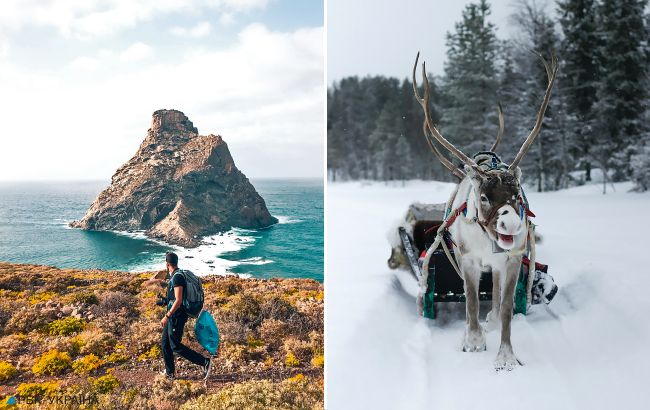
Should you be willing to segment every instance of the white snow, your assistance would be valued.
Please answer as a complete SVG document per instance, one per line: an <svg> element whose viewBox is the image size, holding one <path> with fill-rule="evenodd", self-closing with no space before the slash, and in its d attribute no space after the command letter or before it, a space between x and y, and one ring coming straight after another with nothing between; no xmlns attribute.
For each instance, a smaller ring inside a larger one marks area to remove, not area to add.
<svg viewBox="0 0 650 410"><path fill-rule="evenodd" d="M525 365L510 372L495 372L493 364L499 345L499 331L487 333L487 352L465 354L460 348L465 320L464 304L446 304L435 321L417 316L415 299L416 283L406 271L391 271L385 263L391 253L386 234L404 214L411 202L444 202L452 190L453 184L413 181L404 186L379 183L329 183L327 200L326 355L327 409L523 409L579 409L646 408L650 402L650 272L645 258L650 255L650 249L642 233L650 231L650 194L628 193L630 184L616 184L616 191L602 196L600 185L583 186L553 193L526 193L543 241L537 245L537 260L550 265L549 271L560 288L550 306L534 306L528 316L518 315L513 319L512 338L515 353ZM482 321L489 309L481 305Z"/></svg>

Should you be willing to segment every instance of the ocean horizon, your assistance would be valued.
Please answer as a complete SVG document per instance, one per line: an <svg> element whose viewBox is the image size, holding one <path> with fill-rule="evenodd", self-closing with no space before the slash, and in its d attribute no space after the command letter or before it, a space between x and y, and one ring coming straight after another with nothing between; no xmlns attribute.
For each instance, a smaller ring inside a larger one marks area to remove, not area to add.
<svg viewBox="0 0 650 410"><path fill-rule="evenodd" d="M109 180L11 181L0 181L0 261L54 266L64 268L115 270L137 272L164 269L164 253L170 250L179 253L179 265L201 275L212 274L237 274L245 277L268 278L274 277L293 278L308 278L323 281L324 215L323 182L322 178L249 178L266 203L270 212L280 222L265 229L251 230L236 228L203 238L203 243L195 248L184 248L149 238L142 232L86 231L68 227L70 222L81 218L99 193L110 184Z"/></svg>

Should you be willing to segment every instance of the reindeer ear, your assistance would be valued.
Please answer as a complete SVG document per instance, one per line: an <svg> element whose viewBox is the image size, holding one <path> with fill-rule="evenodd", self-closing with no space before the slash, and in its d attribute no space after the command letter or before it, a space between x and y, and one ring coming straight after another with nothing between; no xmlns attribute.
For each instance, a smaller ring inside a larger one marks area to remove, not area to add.
<svg viewBox="0 0 650 410"><path fill-rule="evenodd" d="M514 171L514 175L518 182L521 182L521 176L522 172L520 168L520 167L517 166Z"/></svg>

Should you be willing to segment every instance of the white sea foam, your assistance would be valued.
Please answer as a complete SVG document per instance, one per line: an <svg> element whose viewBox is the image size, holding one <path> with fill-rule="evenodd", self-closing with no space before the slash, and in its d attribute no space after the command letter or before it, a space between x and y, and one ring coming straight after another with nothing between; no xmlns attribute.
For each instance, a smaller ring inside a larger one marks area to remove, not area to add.
<svg viewBox="0 0 650 410"><path fill-rule="evenodd" d="M253 257L251 258L243 259L239 261L239 264L244 265L263 265L273 263L275 262L272 260L266 259L262 257Z"/></svg>
<svg viewBox="0 0 650 410"><path fill-rule="evenodd" d="M275 216L278 220L279 225L280 224L290 224L301 223L305 221L300 219L287 216Z"/></svg>
<svg viewBox="0 0 650 410"><path fill-rule="evenodd" d="M258 237L253 235L256 231L237 228L233 228L229 231L202 238L202 244L195 248L186 248L167 244L157 240L153 240L169 247L178 254L181 267L190 270L200 276L212 274L221 275L236 275L230 270L236 266L245 264L258 265L272 263L273 261L257 257L235 261L223 258L225 254L237 252L243 249L254 245L255 241ZM146 263L136 267L131 271L140 271L161 270L165 268L164 260ZM121 233L121 234L137 238L150 239L142 232ZM251 277L250 273L235 274L240 277Z"/></svg>
<svg viewBox="0 0 650 410"><path fill-rule="evenodd" d="M202 238L199 246L195 248L186 248L175 245L171 245L161 240L147 236L145 230L129 231L110 231L118 235L141 240L147 240L168 248L178 254L181 266L201 276L210 274L223 275L234 275L245 278L249 278L253 276L247 273L235 274L230 270L239 265L263 265L275 262L261 257L253 257L236 261L226 259L220 256L230 253L234 253L253 245L259 237L254 234L258 231L239 228L232 228L231 230ZM157 271L165 269L164 257L153 261L145 261L129 270L133 272ZM299 220L292 220L288 217L281 217L286 219L284 223L291 223L302 222ZM144 251L143 256L153 256L150 252ZM69 227L67 220L64 225L69 229L75 229Z"/></svg>

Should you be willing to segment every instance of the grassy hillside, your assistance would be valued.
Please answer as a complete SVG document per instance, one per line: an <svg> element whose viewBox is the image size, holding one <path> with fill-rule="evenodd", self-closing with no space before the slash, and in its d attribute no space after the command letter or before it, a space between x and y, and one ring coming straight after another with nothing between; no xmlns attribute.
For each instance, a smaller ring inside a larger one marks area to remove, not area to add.
<svg viewBox="0 0 650 410"><path fill-rule="evenodd" d="M19 408L177 409L233 409L248 408L317 409L323 407L323 286L314 280L282 279L263 280L213 276L204 278L205 308L213 314L220 330L222 343L209 381L203 384L200 368L177 358L177 381L170 381L159 375L164 367L159 346L163 308L155 305L156 295L165 290L143 284L153 273L136 274L95 270L60 269L42 266L0 263L0 402L4 404L9 396L20 394ZM184 343L198 351L208 355L193 339L193 320L186 325Z"/></svg>

